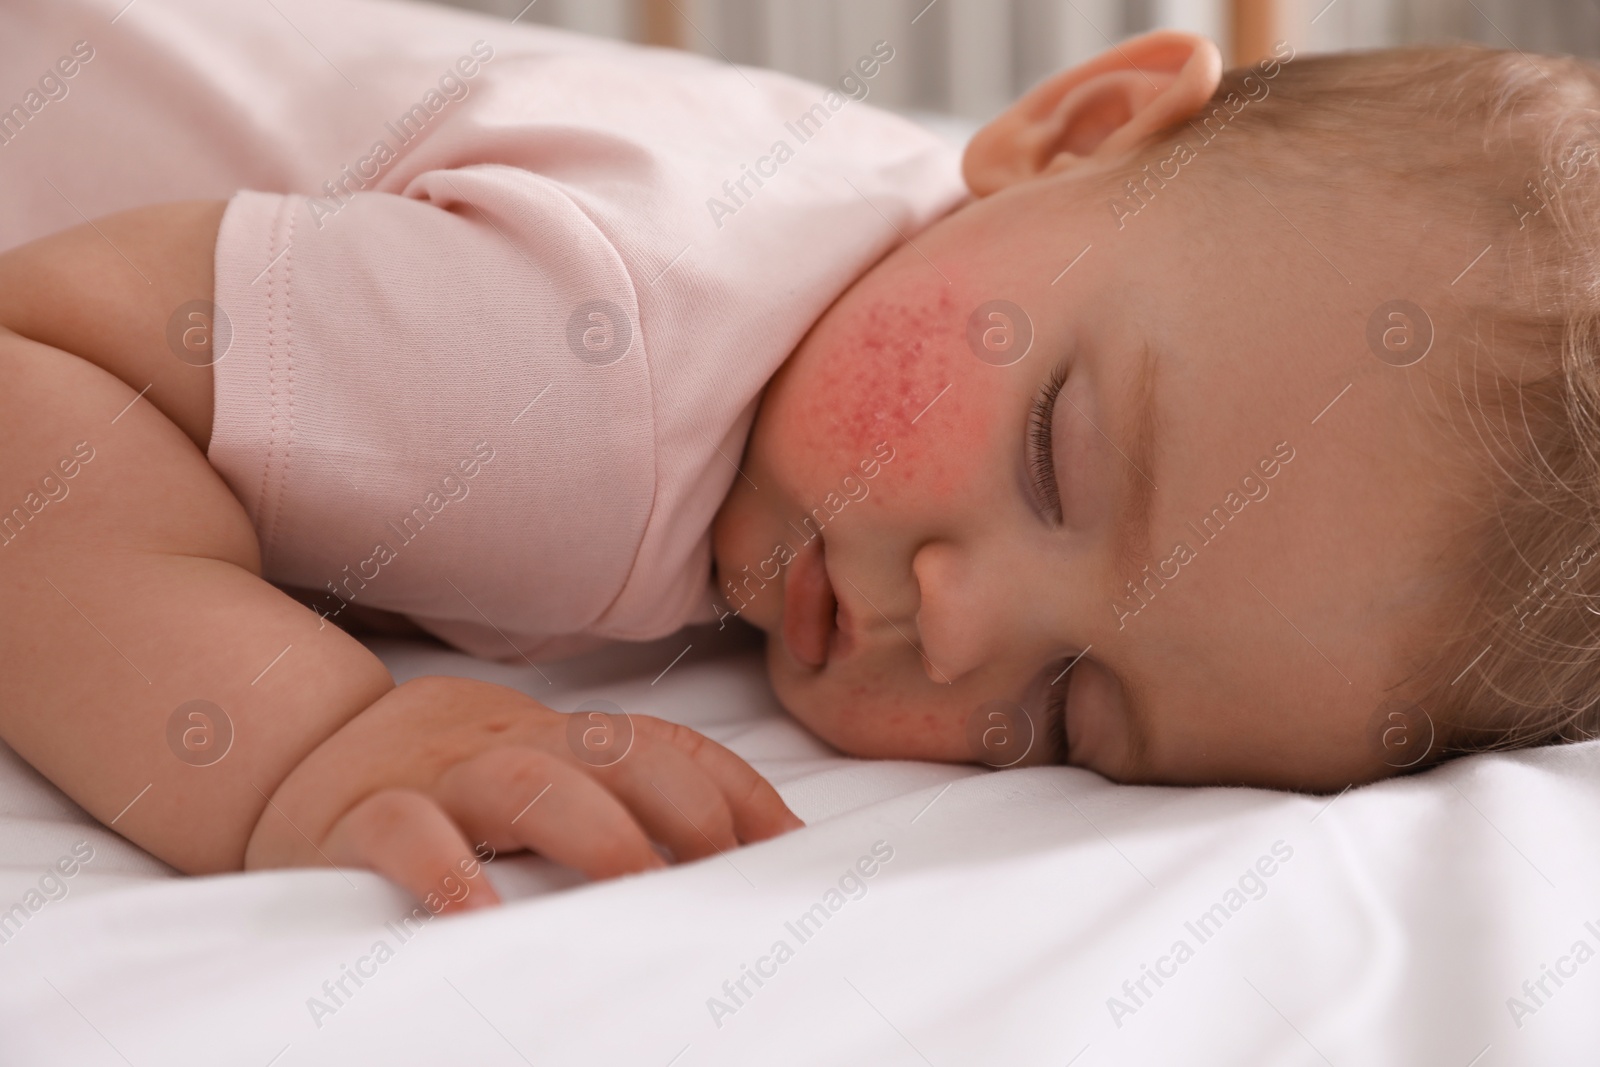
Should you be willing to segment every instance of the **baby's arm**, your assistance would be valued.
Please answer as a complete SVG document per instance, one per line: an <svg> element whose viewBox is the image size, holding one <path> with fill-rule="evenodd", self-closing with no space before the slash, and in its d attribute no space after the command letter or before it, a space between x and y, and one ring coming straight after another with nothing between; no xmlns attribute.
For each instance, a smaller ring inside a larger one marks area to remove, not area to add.
<svg viewBox="0 0 1600 1067"><path fill-rule="evenodd" d="M258 541L243 507L203 456L211 425L211 370L180 361L167 345L168 317L182 304L211 297L213 249L223 204L199 201L124 212L0 255L0 664L0 737L95 816L183 872L202 873L266 866L349 864L376 868L424 898L472 861L474 841L505 850L528 846L597 878L656 866L652 837L686 860L799 825L769 785L729 751L686 728L636 715L633 751L610 767L591 767L573 757L563 717L513 689L436 675L397 686L370 650L261 578ZM216 705L209 729L232 725L231 748L207 766L184 745L183 730L208 727L177 709L197 699ZM480 873L464 906L496 899Z"/></svg>

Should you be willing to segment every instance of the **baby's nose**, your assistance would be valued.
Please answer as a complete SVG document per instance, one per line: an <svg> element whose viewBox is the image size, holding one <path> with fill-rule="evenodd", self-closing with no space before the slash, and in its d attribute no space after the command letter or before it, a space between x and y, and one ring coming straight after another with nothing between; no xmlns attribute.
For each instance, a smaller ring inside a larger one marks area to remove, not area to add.
<svg viewBox="0 0 1600 1067"><path fill-rule="evenodd" d="M971 555L948 542L933 542L920 548L912 563L920 597L915 619L925 673L938 684L950 684L994 659L1011 636L1002 596L993 583L984 581Z"/></svg>

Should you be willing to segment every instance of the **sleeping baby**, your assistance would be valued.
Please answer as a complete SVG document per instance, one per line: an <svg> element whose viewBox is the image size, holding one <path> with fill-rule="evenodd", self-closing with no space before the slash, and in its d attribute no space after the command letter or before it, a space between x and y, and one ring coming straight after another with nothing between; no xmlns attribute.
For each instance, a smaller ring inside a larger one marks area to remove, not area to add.
<svg viewBox="0 0 1600 1067"><path fill-rule="evenodd" d="M460 871L469 887L452 908L496 903L474 850L531 850L600 879L700 857L801 826L768 782L716 741L650 715L561 714L520 691L460 677L394 678L352 632L422 632L475 655L531 667L615 641L653 640L694 622L764 630L771 685L786 711L838 750L862 757L1082 767L1121 783L1230 784L1331 792L1482 749L1577 739L1595 731L1594 502L1600 501L1594 297L1596 77L1580 62L1461 46L1305 58L1289 49L1227 73L1208 39L1154 31L1044 80L958 149L869 101L905 44L874 41L831 84L429 8L339 0L320 9L315 48L271 12L152 0L120 15L91 0L29 0L10 13L0 70L44 72L0 121L11 202L0 211L0 563L4 576L0 737L101 821L185 873L318 865L368 866L423 898Z"/></svg>

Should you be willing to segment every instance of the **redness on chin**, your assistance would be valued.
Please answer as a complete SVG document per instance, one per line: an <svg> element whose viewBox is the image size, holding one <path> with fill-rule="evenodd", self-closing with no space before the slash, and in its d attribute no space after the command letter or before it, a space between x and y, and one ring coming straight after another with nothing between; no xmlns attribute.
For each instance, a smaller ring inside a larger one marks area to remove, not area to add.
<svg viewBox="0 0 1600 1067"><path fill-rule="evenodd" d="M809 728L842 751L863 758L888 759L945 759L942 741L947 729L940 716L901 700L867 684L856 682L848 685L841 695L825 695L823 700L833 711L824 723L816 723L804 716L796 716Z"/></svg>
<svg viewBox="0 0 1600 1067"><path fill-rule="evenodd" d="M943 730L937 716L924 712L873 713L869 731L858 736L859 743L851 750L855 754L868 758L897 759L945 760L949 758L941 743Z"/></svg>

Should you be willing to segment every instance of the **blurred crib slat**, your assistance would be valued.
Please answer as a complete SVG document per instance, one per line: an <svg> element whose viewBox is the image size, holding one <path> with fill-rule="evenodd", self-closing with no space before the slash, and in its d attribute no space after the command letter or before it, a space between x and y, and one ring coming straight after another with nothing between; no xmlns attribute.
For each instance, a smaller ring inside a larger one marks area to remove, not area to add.
<svg viewBox="0 0 1600 1067"><path fill-rule="evenodd" d="M636 13L637 3L633 0L566 0L562 4L562 25L577 31L616 38L631 39L636 36ZM538 0L541 5L549 0Z"/></svg>
<svg viewBox="0 0 1600 1067"><path fill-rule="evenodd" d="M1159 25L1208 35L1219 43L1229 65L1247 64L1269 53L1280 39L1301 52L1384 46L1410 40L1473 39L1501 47L1600 55L1600 4L1542 0L534 0L444 0L506 17L651 43L676 45L727 61L773 67L820 83L836 83L880 39L895 48L895 57L872 82L872 100L885 105L951 113L984 121L1047 75L1098 54L1129 35Z"/></svg>
<svg viewBox="0 0 1600 1067"><path fill-rule="evenodd" d="M958 116L983 120L997 114L1014 98L1017 78L1012 7L1008 4L996 4L990 0L943 0L949 4L943 61L947 83L947 109Z"/></svg>

